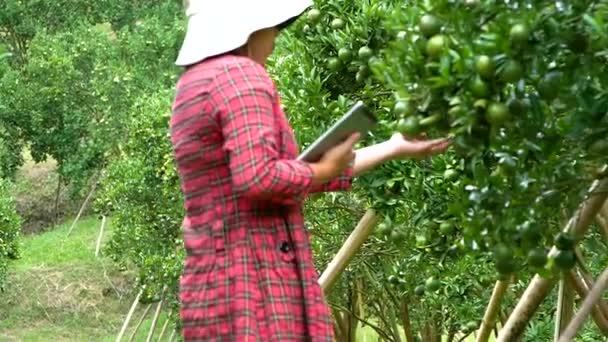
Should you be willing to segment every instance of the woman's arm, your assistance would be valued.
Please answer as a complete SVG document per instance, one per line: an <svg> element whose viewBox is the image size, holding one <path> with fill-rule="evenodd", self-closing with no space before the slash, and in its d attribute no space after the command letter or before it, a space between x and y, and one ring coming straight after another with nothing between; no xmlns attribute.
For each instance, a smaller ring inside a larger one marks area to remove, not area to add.
<svg viewBox="0 0 608 342"><path fill-rule="evenodd" d="M302 201L310 192L312 188L337 177L354 157L352 148L356 140L352 138L329 151L318 163L310 164L303 161L280 159L279 147L276 138L276 117L274 111L274 88L260 65L245 63L229 67L216 81L213 99L216 115L224 140L223 149L227 152L232 190L236 195L259 200L267 200L285 205L291 205Z"/></svg>
<svg viewBox="0 0 608 342"><path fill-rule="evenodd" d="M355 159L352 167L347 169L341 176L318 186L314 186L310 192L318 192L341 191L347 190L351 187L352 178L360 175L379 166L384 163L391 160L410 158L422 158L441 153L449 147L450 143L449 139L443 139L427 140L416 138L407 138L399 133L395 133L390 139L380 143L361 148L355 151Z"/></svg>
<svg viewBox="0 0 608 342"><path fill-rule="evenodd" d="M358 176L365 172L375 168L384 163L394 158L395 154L394 147L389 141L384 141L384 142L361 148L361 149L356 150L356 155L353 168L353 176Z"/></svg>

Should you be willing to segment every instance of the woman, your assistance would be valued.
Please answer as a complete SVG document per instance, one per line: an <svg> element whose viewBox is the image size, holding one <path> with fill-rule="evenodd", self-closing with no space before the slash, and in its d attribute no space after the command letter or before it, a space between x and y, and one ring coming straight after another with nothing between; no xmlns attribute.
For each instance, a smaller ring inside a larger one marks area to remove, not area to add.
<svg viewBox="0 0 608 342"><path fill-rule="evenodd" d="M176 64L186 68L178 82L171 123L171 136L185 200L184 238L187 255L180 285L181 316L185 340L274 341L332 341L333 327L329 309L317 281L318 274L314 268L309 241L302 214L302 202L310 193L326 191L344 191L350 188L352 178L391 159L426 156L444 151L450 143L445 139L430 141L407 140L398 133L385 142L354 151L353 147L359 137L355 135L326 153L319 162L309 163L294 160L299 152L291 129L280 105L276 89L263 66L273 49L274 41L280 30L311 6L310 0L269 0L262 2L247 0L191 1L187 13L189 17L188 30Z"/></svg>

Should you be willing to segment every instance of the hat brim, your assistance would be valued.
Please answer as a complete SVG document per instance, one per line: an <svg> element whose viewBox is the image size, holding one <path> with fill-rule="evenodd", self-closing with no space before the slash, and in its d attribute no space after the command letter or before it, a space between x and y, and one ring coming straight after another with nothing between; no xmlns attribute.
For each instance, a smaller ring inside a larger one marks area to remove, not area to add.
<svg viewBox="0 0 608 342"><path fill-rule="evenodd" d="M189 16L187 30L175 64L179 66L186 66L194 64L210 57L231 51L245 44L252 33L261 29L272 27L279 27L283 28L291 24L307 9L312 6L312 0L273 0L264 8L257 8L250 6L243 6L239 9L233 9L239 12L243 12L241 16L230 12L230 17L236 20L231 20L216 13L218 6L211 6L213 10L208 10L203 9Z"/></svg>

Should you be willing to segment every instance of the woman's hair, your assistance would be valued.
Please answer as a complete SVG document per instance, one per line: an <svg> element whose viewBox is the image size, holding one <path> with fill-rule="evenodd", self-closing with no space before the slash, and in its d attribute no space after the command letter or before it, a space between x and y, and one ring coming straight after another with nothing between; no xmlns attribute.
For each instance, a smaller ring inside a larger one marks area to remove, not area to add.
<svg viewBox="0 0 608 342"><path fill-rule="evenodd" d="M296 21L298 18L298 16L295 16L281 23L276 26L279 31L280 31L286 28Z"/></svg>

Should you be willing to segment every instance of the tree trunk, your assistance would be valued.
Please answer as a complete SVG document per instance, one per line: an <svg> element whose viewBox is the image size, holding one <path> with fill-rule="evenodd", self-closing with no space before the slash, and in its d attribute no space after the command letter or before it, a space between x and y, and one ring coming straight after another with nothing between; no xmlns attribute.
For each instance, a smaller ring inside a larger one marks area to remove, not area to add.
<svg viewBox="0 0 608 342"><path fill-rule="evenodd" d="M433 321L431 324L431 341L434 342L442 342L441 339L442 335L441 334L440 323L437 321Z"/></svg>
<svg viewBox="0 0 608 342"><path fill-rule="evenodd" d="M394 311L389 309L390 329L395 342L401 342L401 338L398 327L399 325L397 321L398 321L395 315Z"/></svg>
<svg viewBox="0 0 608 342"><path fill-rule="evenodd" d="M448 335L447 340L447 342L453 342L455 338L456 334L456 332L452 330L451 330Z"/></svg>
<svg viewBox="0 0 608 342"><path fill-rule="evenodd" d="M608 242L608 219L603 216L604 215L598 214L599 215L595 218L598 224L600 232L605 241Z"/></svg>
<svg viewBox="0 0 608 342"><path fill-rule="evenodd" d="M405 335L406 342L414 342L414 339L411 325L411 321L409 311L408 299L404 299L402 303L402 307L401 314L402 323Z"/></svg>
<svg viewBox="0 0 608 342"><path fill-rule="evenodd" d="M356 342L356 332L358 324L358 321L355 316L360 316L359 309L359 290L360 286L359 284L359 280L356 280L353 287L351 289L351 311L347 314L348 320L348 342Z"/></svg>
<svg viewBox="0 0 608 342"><path fill-rule="evenodd" d="M585 321L598 299L601 298L603 292L608 286L608 267L602 273L589 293L585 298L583 303L576 315L568 325L560 338L559 342L564 342L573 341L575 337Z"/></svg>
<svg viewBox="0 0 608 342"><path fill-rule="evenodd" d="M54 210L54 225L58 225L59 217L59 202L61 187L62 180L62 176L58 174L58 182L56 192Z"/></svg>
<svg viewBox="0 0 608 342"><path fill-rule="evenodd" d="M430 342L431 340L431 330L430 325L428 321L426 321L422 335L423 337L423 342Z"/></svg>
<svg viewBox="0 0 608 342"><path fill-rule="evenodd" d="M491 333L492 329L496 326L496 318L500 311L500 305L512 278L511 276L506 280L502 281L500 280L496 282L490 301L486 309L476 341L477 342L487 342Z"/></svg>
<svg viewBox="0 0 608 342"><path fill-rule="evenodd" d="M565 276L559 283L558 297L555 324L554 341L557 342L565 328L568 323L572 318L574 311L574 293L573 289L569 284Z"/></svg>
<svg viewBox="0 0 608 342"><path fill-rule="evenodd" d="M583 281L578 277L574 271L571 271L566 274L567 280L572 287L578 294L580 298L586 298L588 295L588 289ZM608 320L603 314L597 304L592 309L591 315L597 327L606 335L608 335Z"/></svg>
<svg viewBox="0 0 608 342"><path fill-rule="evenodd" d="M608 220L608 199L604 204L601 210L600 209L600 213L607 222Z"/></svg>
<svg viewBox="0 0 608 342"><path fill-rule="evenodd" d="M334 329L337 341L344 342L349 342L348 338L348 325L347 318L344 312L338 310L334 310Z"/></svg>
<svg viewBox="0 0 608 342"><path fill-rule="evenodd" d="M557 280L554 278L547 279L536 274L502 329L496 342L511 342L522 336L524 330L540 304L545 298ZM594 183L589 192L589 195L583 203L580 208L570 220L564 230L574 235L578 241L583 237L589 225L595 217L605 201L608 195L608 179L603 179ZM553 256L557 253L557 249L554 245L549 255Z"/></svg>

